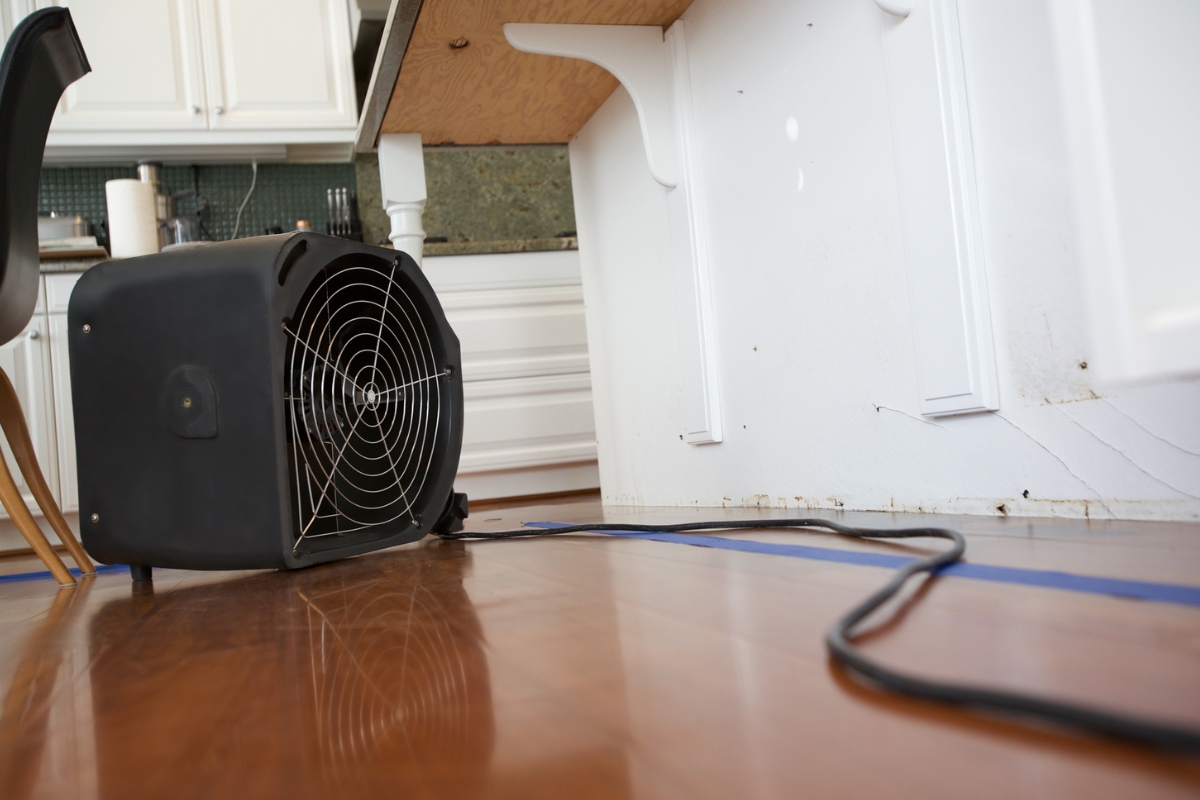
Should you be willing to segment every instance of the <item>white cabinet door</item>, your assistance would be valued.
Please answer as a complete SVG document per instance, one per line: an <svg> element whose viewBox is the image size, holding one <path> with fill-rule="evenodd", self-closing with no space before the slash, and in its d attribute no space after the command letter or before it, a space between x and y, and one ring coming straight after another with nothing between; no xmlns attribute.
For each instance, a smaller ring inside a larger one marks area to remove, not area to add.
<svg viewBox="0 0 1200 800"><path fill-rule="evenodd" d="M20 19L20 15L14 13L13 4L10 0L0 0L0 35L6 43L16 23Z"/></svg>
<svg viewBox="0 0 1200 800"><path fill-rule="evenodd" d="M341 0L200 0L204 27L206 81L212 130L233 130L299 128L356 128L356 113L347 4Z"/></svg>
<svg viewBox="0 0 1200 800"><path fill-rule="evenodd" d="M34 0L0 0L0 36L5 43L17 24L32 10Z"/></svg>
<svg viewBox="0 0 1200 800"><path fill-rule="evenodd" d="M464 438L456 485L476 500L595 488L599 485L596 435L578 250L545 252L426 257L423 268L460 340L464 389Z"/></svg>
<svg viewBox="0 0 1200 800"><path fill-rule="evenodd" d="M68 6L93 71L66 89L51 131L139 131L204 130L207 124L197 0L62 0L53 4ZM39 0L38 6L51 5L47 0Z"/></svg>
<svg viewBox="0 0 1200 800"><path fill-rule="evenodd" d="M49 370L50 365L48 327L45 314L39 309L24 332L0 348L0 366L12 382L19 398L33 443L37 459L53 495L58 498L58 468L55 446L52 388ZM0 436L2 450L9 469L30 510L36 515L41 514L21 474L5 438ZM0 517L9 517L0 507Z"/></svg>
<svg viewBox="0 0 1200 800"><path fill-rule="evenodd" d="M52 371L53 394L52 398L57 444L57 476L60 489L58 495L61 510L65 513L78 512L79 506L73 411L70 378L67 315L63 313L49 314L48 321L50 340L50 360Z"/></svg>
<svg viewBox="0 0 1200 800"><path fill-rule="evenodd" d="M1100 379L1113 382L1134 382L1200 375L1200 139L1200 49L1195 40L1200 27L1200 4L1193 0L1055 0L1054 9L1068 151L1071 155L1086 294L1092 329L1092 363Z"/></svg>
<svg viewBox="0 0 1200 800"><path fill-rule="evenodd" d="M48 318L50 367L52 383L52 401L55 424L57 466L56 475L59 488L58 497L63 513L77 512L79 507L73 408L71 390L67 314L70 296L81 274L66 273L46 275L44 296ZM49 479L50 467L44 467Z"/></svg>

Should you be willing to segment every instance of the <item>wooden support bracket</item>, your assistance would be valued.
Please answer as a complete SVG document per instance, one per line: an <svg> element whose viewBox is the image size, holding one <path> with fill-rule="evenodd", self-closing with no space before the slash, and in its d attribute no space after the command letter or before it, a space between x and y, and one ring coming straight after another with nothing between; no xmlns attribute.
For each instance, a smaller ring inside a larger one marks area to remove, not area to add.
<svg viewBox="0 0 1200 800"><path fill-rule="evenodd" d="M685 422L684 440L693 444L721 442L722 436L713 311L709 277L710 256L704 225L705 220L684 22L680 19L667 32L665 38L658 26L637 26L505 23L504 34L511 45L523 52L582 59L605 68L621 82L633 100L638 116L651 176L666 189L681 357Z"/></svg>
<svg viewBox="0 0 1200 800"><path fill-rule="evenodd" d="M505 37L515 49L524 52L581 59L602 67L614 75L628 91L637 110L651 175L664 187L673 188L677 185L675 152L671 102L671 71L668 52L664 44L661 28L653 26L506 23L503 27Z"/></svg>
<svg viewBox="0 0 1200 800"><path fill-rule="evenodd" d="M874 0L876 4L879 8L887 13L900 18L905 18L911 13L912 9L911 5L895 0Z"/></svg>

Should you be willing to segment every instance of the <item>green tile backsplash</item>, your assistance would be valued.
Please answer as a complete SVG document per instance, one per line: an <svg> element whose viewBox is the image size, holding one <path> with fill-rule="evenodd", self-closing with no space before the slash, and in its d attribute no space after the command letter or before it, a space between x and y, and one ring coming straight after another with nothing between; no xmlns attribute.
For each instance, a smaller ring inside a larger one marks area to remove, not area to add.
<svg viewBox="0 0 1200 800"><path fill-rule="evenodd" d="M517 148L425 149L425 164L428 194L424 225L427 236L458 243L477 243L476 252L511 249L506 242L552 238L575 229L567 147ZM344 186L359 193L366 242L384 241L390 226L381 206L377 161L374 155L360 155L354 164L260 164L255 190L244 211L239 236L258 235L274 225L290 231L298 219L310 219L315 230L323 231L327 215L326 189ZM250 186L252 175L250 164L163 167L163 182L177 196L176 213L182 217L196 214L198 195L201 199L202 238L219 240L231 237L237 210ZM118 166L43 167L38 206L39 214L81 215L89 219L103 242L103 221L107 218L104 184L108 179L137 177L135 168Z"/></svg>
<svg viewBox="0 0 1200 800"><path fill-rule="evenodd" d="M298 218L311 221L315 230L322 231L328 215L326 190L331 187L356 188L354 167L350 164L260 164L255 189L243 213L239 236L262 234L267 227L277 226L290 231ZM252 171L250 164L237 165L165 166L161 175L167 189L177 196L176 215L191 216L197 212L197 195L201 198L200 220L203 239L224 240L232 236L237 210L251 185ZM134 167L72 167L45 167L41 170L38 214L82 215L92 222L99 238L104 238L101 222L107 218L104 183L111 179L137 177Z"/></svg>

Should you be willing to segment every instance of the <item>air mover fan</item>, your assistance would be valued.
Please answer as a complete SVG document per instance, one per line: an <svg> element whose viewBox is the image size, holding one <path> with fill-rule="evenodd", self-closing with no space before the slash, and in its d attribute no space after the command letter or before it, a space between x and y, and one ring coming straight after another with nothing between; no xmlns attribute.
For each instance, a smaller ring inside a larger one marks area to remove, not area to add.
<svg viewBox="0 0 1200 800"><path fill-rule="evenodd" d="M301 567L461 528L467 498L452 491L462 442L462 391L458 343L429 284L411 258L401 253L307 233L245 239L102 264L84 273L73 292L68 315L82 538L87 551L103 562L131 564L139 577L148 566L213 569Z"/></svg>

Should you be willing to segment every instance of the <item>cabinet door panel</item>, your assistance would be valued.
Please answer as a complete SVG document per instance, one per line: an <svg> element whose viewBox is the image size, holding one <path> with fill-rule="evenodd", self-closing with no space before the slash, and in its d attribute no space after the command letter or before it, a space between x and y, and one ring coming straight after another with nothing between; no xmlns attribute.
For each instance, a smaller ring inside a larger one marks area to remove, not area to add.
<svg viewBox="0 0 1200 800"><path fill-rule="evenodd" d="M0 36L5 43L15 27L33 8L33 0L0 0Z"/></svg>
<svg viewBox="0 0 1200 800"><path fill-rule="evenodd" d="M336 0L201 0L203 9L206 77L212 129L324 128L355 128L356 117L347 5Z"/></svg>
<svg viewBox="0 0 1200 800"><path fill-rule="evenodd" d="M60 508L65 513L78 512L79 505L73 411L70 378L67 314L49 314L49 324L53 393L53 407L56 425L58 479Z"/></svg>
<svg viewBox="0 0 1200 800"><path fill-rule="evenodd" d="M54 4L68 6L93 71L68 87L61 102L51 131L198 130L207 129L198 15L196 0L62 0ZM40 7L51 4L40 0Z"/></svg>
<svg viewBox="0 0 1200 800"><path fill-rule="evenodd" d="M1200 25L1200 4L1193 0L1143 0L1137 3L1079 0L1053 4L1068 151L1071 157L1084 290L1092 331L1090 358L1098 379L1117 384L1200 376L1200 177L1200 54L1195 41Z"/></svg>
<svg viewBox="0 0 1200 800"><path fill-rule="evenodd" d="M0 0L0 36L6 42L20 16L14 13L13 3L9 0Z"/></svg>
<svg viewBox="0 0 1200 800"><path fill-rule="evenodd" d="M53 495L59 500L58 464L55 450L54 421L49 370L49 343L47 318L42 314L35 314L29 325L21 334L0 348L0 366L12 382L19 398L33 443L37 459ZM0 446L9 469L30 510L37 516L40 512L17 465L5 438L0 435ZM0 516L7 518L7 514L0 507Z"/></svg>

